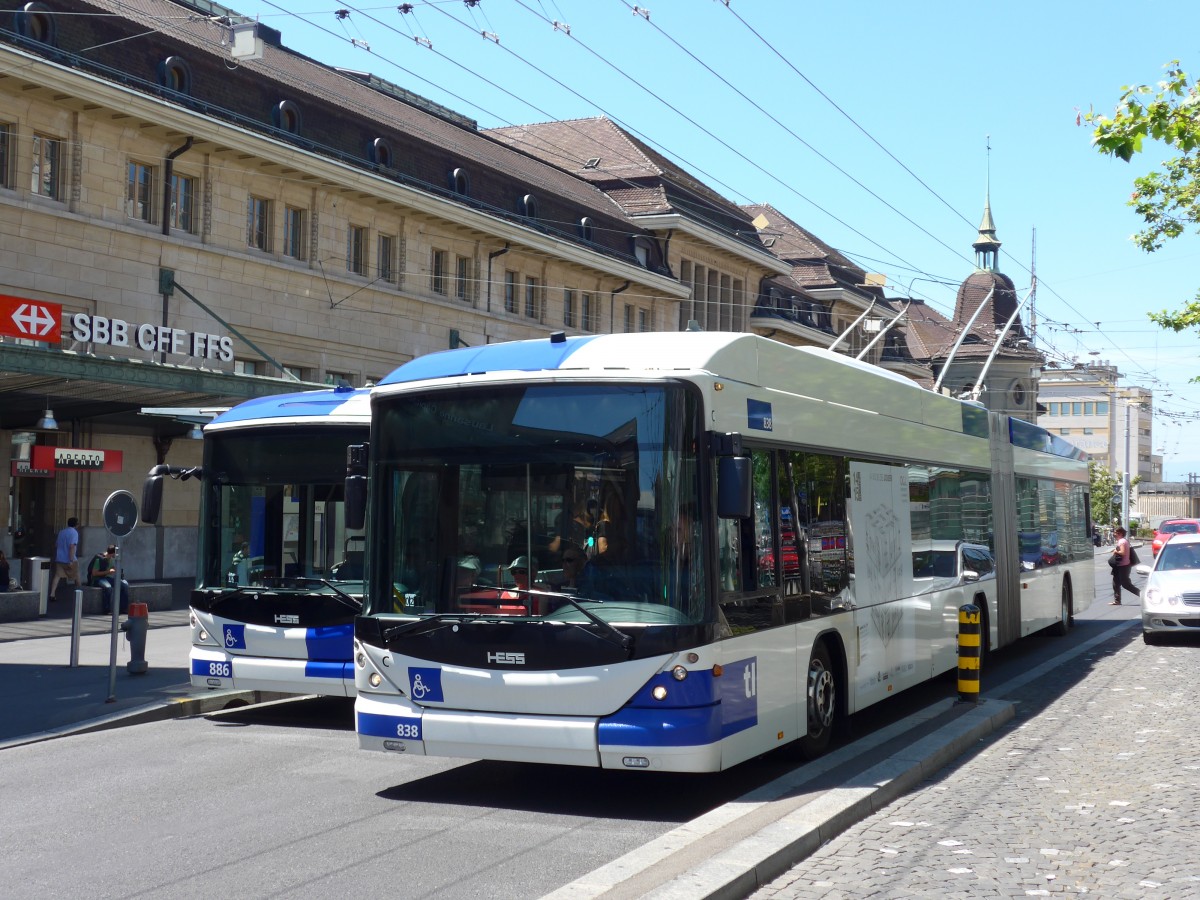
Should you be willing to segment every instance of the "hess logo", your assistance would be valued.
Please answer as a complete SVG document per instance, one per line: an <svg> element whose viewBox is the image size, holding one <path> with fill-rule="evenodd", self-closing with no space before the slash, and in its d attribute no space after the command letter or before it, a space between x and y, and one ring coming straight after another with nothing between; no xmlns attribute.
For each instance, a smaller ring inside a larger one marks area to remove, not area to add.
<svg viewBox="0 0 1200 900"><path fill-rule="evenodd" d="M490 663L497 663L519 665L525 665L525 655L523 652L501 651L488 651L486 660Z"/></svg>
<svg viewBox="0 0 1200 900"><path fill-rule="evenodd" d="M278 614L273 617L276 624L287 625L299 625L300 623L298 614Z"/></svg>

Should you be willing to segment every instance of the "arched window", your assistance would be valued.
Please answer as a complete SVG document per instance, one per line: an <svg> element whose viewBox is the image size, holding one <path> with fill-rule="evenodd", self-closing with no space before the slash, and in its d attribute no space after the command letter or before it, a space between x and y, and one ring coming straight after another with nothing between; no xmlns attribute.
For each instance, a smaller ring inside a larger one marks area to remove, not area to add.
<svg viewBox="0 0 1200 900"><path fill-rule="evenodd" d="M394 168L394 155L392 147L389 141L383 138L375 138L371 143L369 149L369 158L372 163L385 168Z"/></svg>
<svg viewBox="0 0 1200 900"><path fill-rule="evenodd" d="M16 32L22 37L48 45L52 46L56 44L56 34L54 18L46 5L39 2L31 2L24 5L15 15Z"/></svg>
<svg viewBox="0 0 1200 900"><path fill-rule="evenodd" d="M449 173L448 180L450 189L455 193L462 196L470 196L470 179L469 174L465 168L459 167L454 169Z"/></svg>
<svg viewBox="0 0 1200 900"><path fill-rule="evenodd" d="M182 57L173 55L160 62L157 68L157 75L160 85L172 91L186 95L191 95L191 77L190 68L187 63Z"/></svg>
<svg viewBox="0 0 1200 900"><path fill-rule="evenodd" d="M538 202L536 196L532 194L526 194L521 198L520 207L520 212L525 216L531 219L538 219Z"/></svg>
<svg viewBox="0 0 1200 900"><path fill-rule="evenodd" d="M590 242L594 241L594 227L592 219L586 216L580 219L579 226L579 233L581 238L586 241Z"/></svg>
<svg viewBox="0 0 1200 900"><path fill-rule="evenodd" d="M301 127L301 115L299 107L293 102L289 100L282 100L272 110L272 120L274 125L280 129L291 134L299 134Z"/></svg>

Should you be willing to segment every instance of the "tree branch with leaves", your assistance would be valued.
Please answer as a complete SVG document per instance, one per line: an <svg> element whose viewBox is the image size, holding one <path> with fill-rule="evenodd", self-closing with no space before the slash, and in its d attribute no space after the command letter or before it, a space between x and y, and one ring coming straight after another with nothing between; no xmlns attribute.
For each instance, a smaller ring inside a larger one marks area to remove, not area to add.
<svg viewBox="0 0 1200 900"><path fill-rule="evenodd" d="M1130 162L1135 154L1143 152L1146 140L1157 141L1178 153L1163 161L1160 169L1134 179L1134 193L1128 202L1147 226L1132 238L1145 252L1154 252L1192 227L1200 229L1200 160L1196 157L1200 144L1200 82L1191 81L1177 59L1166 65L1166 77L1155 86L1124 87L1114 113L1110 118L1091 111L1076 120L1094 126L1092 144L1099 152ZM1199 291L1195 298L1179 310L1150 313L1149 318L1160 326L1177 332L1200 326L1200 295Z"/></svg>

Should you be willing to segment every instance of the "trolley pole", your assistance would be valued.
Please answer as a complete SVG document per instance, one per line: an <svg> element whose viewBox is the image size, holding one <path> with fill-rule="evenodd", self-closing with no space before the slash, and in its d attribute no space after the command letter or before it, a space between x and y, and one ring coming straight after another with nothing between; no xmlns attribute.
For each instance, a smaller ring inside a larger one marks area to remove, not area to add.
<svg viewBox="0 0 1200 900"><path fill-rule="evenodd" d="M959 608L958 659L958 677L957 686L960 702L978 703L981 655L981 612L979 607L972 604L965 604Z"/></svg>

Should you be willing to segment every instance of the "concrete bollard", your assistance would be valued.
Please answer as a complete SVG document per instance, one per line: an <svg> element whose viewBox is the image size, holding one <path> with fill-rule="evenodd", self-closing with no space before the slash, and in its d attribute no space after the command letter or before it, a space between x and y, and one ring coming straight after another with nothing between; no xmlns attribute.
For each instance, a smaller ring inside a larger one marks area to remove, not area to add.
<svg viewBox="0 0 1200 900"><path fill-rule="evenodd" d="M125 632L130 646L130 660L127 666L127 671L131 674L145 674L148 669L148 664L145 658L146 638L148 627L148 604L140 602L130 602L126 622L122 624L121 630Z"/></svg>
<svg viewBox="0 0 1200 900"><path fill-rule="evenodd" d="M958 659L958 676L957 687L960 701L978 703L981 655L981 612L979 607L972 604L965 604L959 608Z"/></svg>

